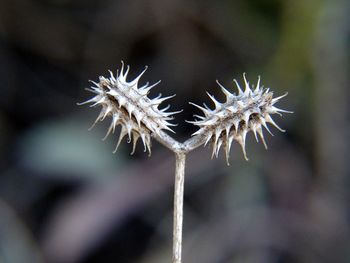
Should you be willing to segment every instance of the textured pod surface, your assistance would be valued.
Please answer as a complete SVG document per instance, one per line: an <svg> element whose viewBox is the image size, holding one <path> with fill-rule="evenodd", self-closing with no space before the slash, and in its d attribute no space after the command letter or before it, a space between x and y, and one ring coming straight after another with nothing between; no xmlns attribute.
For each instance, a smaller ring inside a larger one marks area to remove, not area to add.
<svg viewBox="0 0 350 263"><path fill-rule="evenodd" d="M233 140L237 141L241 146L246 160L248 160L246 153L245 146L246 136L249 131L253 132L258 143L258 134L266 149L267 147L263 132L263 127L271 134L272 134L267 125L268 122L284 133L284 131L273 121L271 114L292 113L292 112L280 109L273 105L288 94L275 98L273 98L273 93L268 89L264 89L260 84L260 76L255 87L251 86L243 73L245 88L243 91L238 82L234 80L238 90L238 95L230 92L217 81L226 97L226 101L222 103L216 100L213 96L208 93L208 95L215 104L215 109L211 109L204 104L204 107L191 103L203 111L204 116L194 115L198 119L189 123L199 126L199 130L192 135L203 135L206 139L205 145L209 142L213 144L212 156L218 157L219 150L223 145L225 152L227 164L229 164L228 160L231 146Z"/></svg>
<svg viewBox="0 0 350 263"><path fill-rule="evenodd" d="M104 139L112 132L113 133L118 125L121 125L121 129L119 139L114 153L123 139L127 134L128 138L128 142L133 142L133 147L132 154L134 153L137 141L140 137L146 150L151 154L151 138L152 134L157 133L161 130L168 130L173 132L170 126L176 126L169 122L177 112L166 112L170 106L168 106L163 109L159 109L160 104L173 96L165 97L162 98L160 93L158 97L151 99L147 96L152 88L161 82L160 81L152 85L146 84L139 88L139 81L141 77L147 69L147 66L133 81L127 81L127 77L129 70L129 65L124 71L124 64L122 61L122 66L120 71L115 77L110 70L110 78L100 77L98 82L92 82L94 85L87 89L95 94L95 96L79 105L91 103L91 107L100 106L102 107L101 111L91 128L99 121L103 121L107 116L111 117L111 123Z"/></svg>

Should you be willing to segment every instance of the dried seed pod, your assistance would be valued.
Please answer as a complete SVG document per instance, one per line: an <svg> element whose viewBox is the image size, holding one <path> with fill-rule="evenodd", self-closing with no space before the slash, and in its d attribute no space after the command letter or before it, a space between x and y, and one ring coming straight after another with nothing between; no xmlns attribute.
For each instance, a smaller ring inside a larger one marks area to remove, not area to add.
<svg viewBox="0 0 350 263"><path fill-rule="evenodd" d="M166 100L172 98L172 96L162 98L160 93L158 97L151 99L147 96L152 88L159 84L160 81L152 85L146 84L139 88L139 81L141 77L147 69L147 66L133 81L127 81L127 77L129 70L129 65L124 72L124 64L122 61L122 66L120 71L115 77L110 70L110 78L100 77L98 83L91 81L94 85L87 89L96 94L94 97L77 105L92 103L91 107L100 106L102 107L101 111L91 128L99 121L103 121L108 116L112 118L110 126L104 139L111 133L115 131L116 126L121 125L121 130L118 142L116 147L115 152L123 138L128 134L128 142L133 142L133 149L131 154L135 152L136 143L140 137L146 150L151 154L151 138L152 134L158 134L160 130L168 130L174 132L169 126L177 126L169 122L177 112L166 112L170 106L159 110L159 105Z"/></svg>
<svg viewBox="0 0 350 263"><path fill-rule="evenodd" d="M215 109L211 109L204 104L204 107L191 103L203 111L204 116L194 115L199 119L194 121L188 121L193 124L199 126L199 130L192 135L203 135L206 139L205 145L211 141L213 146L212 155L218 157L219 149L224 146L227 164L229 164L229 156L231 145L233 140L237 141L241 146L244 154L244 158L248 160L246 153L245 146L246 136L249 131L253 132L258 143L258 134L267 149L262 127L264 127L272 135L266 123L271 124L281 131L284 132L274 121L271 117L272 114L291 113L293 112L280 109L273 105L288 94L287 93L277 98L273 98L273 93L266 89L260 86L260 78L259 76L255 89L251 88L244 73L243 75L245 86L244 92L241 88L238 82L234 80L238 89L238 94L229 92L226 88L217 81L226 97L226 101L222 103L216 100L213 96L208 93L208 95L215 104Z"/></svg>

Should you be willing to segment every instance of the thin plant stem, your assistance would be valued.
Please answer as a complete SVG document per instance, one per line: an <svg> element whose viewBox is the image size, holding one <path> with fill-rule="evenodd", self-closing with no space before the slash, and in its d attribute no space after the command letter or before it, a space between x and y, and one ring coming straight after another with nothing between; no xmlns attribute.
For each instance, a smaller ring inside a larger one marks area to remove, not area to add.
<svg viewBox="0 0 350 263"><path fill-rule="evenodd" d="M173 252L172 263L181 263L182 241L182 235L183 213L183 205L184 187L185 171L185 167L186 153L176 153L176 166L175 173L174 206L174 211L173 234Z"/></svg>
<svg viewBox="0 0 350 263"><path fill-rule="evenodd" d="M185 166L186 154L201 145L205 142L205 137L201 135L194 136L183 143L181 143L174 139L170 136L162 131L159 131L158 134L153 134L153 136L156 140L175 153L176 161L174 191L173 231L173 236L172 263L181 263L182 245L183 214L183 204L184 188L185 170Z"/></svg>
<svg viewBox="0 0 350 263"><path fill-rule="evenodd" d="M174 203L173 226L173 236L172 263L181 263L182 245L183 214L183 202L184 190L185 168L186 154L204 143L205 139L202 135L198 135L193 137L189 139L183 143L177 141L167 134L160 130L159 133L152 136L159 142L175 153L176 159L175 177L174 190Z"/></svg>

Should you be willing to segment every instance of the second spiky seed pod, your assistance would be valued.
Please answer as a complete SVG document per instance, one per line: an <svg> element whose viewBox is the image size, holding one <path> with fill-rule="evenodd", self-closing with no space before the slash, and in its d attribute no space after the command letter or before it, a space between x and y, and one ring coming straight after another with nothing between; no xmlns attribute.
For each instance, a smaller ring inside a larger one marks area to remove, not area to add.
<svg viewBox="0 0 350 263"><path fill-rule="evenodd" d="M257 141L259 135L266 149L267 147L263 133L263 127L270 133L267 123L271 124L281 131L284 132L274 121L271 117L272 113L281 115L282 112L291 113L291 112L280 109L273 105L286 95L287 93L277 98L273 98L273 93L266 89L260 86L260 76L255 88L251 87L244 74L245 90L243 91L237 81L234 80L238 89L238 94L231 93L217 81L226 97L226 101L221 103L208 93L208 95L215 104L215 109L211 109L205 105L202 107L193 103L190 103L203 111L204 116L194 115L199 119L189 123L199 126L199 130L192 135L201 135L205 137L205 145L211 141L213 146L212 157L217 156L222 145L225 150L226 160L228 164L230 150L233 140L237 141L241 146L246 160L248 160L246 153L245 146L246 136L249 131L253 132Z"/></svg>

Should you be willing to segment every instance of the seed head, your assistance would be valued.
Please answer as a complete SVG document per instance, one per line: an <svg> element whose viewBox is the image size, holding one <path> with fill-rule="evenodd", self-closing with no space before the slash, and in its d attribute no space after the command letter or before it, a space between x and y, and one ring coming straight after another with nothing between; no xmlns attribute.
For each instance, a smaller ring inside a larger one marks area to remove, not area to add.
<svg viewBox="0 0 350 263"><path fill-rule="evenodd" d="M127 134L128 138L128 143L133 142L132 154L134 153L137 141L140 137L146 150L151 154L151 135L159 133L160 130L168 130L174 132L169 126L176 126L168 121L174 119L172 115L179 112L165 112L169 109L170 105L162 109L159 109L160 104L166 100L172 98L172 96L162 98L160 93L158 97L151 99L147 96L152 88L159 84L160 81L150 86L148 82L143 86L139 87L139 81L141 77L147 69L147 66L133 81L127 81L127 77L129 70L129 65L124 72L124 63L122 62L121 72L116 74L116 78L110 70L110 77L106 78L100 75L98 83L91 81L94 85L86 89L96 95L90 99L77 105L92 103L90 107L101 106L102 108L100 113L91 128L99 121L103 121L107 116L111 117L111 123L106 135L103 139L106 139L111 132L114 133L116 126L121 125L121 130L118 142L114 151L115 153L122 140Z"/></svg>
<svg viewBox="0 0 350 263"><path fill-rule="evenodd" d="M270 115L275 114L282 115L281 112L292 113L292 112L280 109L273 105L288 94L287 93L277 98L273 98L273 93L266 89L260 86L260 77L259 77L255 88L251 87L244 73L243 75L245 87L244 92L241 88L238 82L234 80L238 90L238 94L232 93L217 81L226 97L226 101L222 103L216 100L211 94L207 93L215 105L215 109L211 109L204 104L204 107L191 103L203 111L204 116L194 115L199 119L189 122L200 127L193 135L204 135L206 140L205 145L209 142L213 144L212 156L218 157L219 150L223 145L225 152L227 164L229 165L229 155L231 146L233 139L241 145L245 159L248 160L245 148L246 135L249 131L253 132L258 143L258 134L261 139L266 149L267 149L262 127L263 127L272 135L267 123L271 124L279 130L285 132L274 121Z"/></svg>

